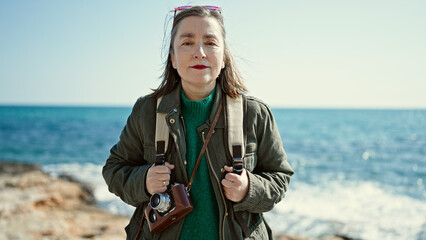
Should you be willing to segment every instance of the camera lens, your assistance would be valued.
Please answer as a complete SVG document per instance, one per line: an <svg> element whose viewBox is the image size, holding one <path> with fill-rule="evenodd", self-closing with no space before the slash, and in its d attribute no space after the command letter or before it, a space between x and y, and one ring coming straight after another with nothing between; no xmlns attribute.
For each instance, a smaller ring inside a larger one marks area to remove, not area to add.
<svg viewBox="0 0 426 240"><path fill-rule="evenodd" d="M157 193L153 195L152 195L150 200L150 204L152 208L162 213L166 212L170 209L171 203L169 195L165 193Z"/></svg>
<svg viewBox="0 0 426 240"><path fill-rule="evenodd" d="M151 197L151 201L150 203L152 208L154 208L158 207L158 206L160 203L160 198L159 194L155 194Z"/></svg>
<svg viewBox="0 0 426 240"><path fill-rule="evenodd" d="M157 218L154 211L151 209L148 215L149 217L149 221L153 223L157 221Z"/></svg>

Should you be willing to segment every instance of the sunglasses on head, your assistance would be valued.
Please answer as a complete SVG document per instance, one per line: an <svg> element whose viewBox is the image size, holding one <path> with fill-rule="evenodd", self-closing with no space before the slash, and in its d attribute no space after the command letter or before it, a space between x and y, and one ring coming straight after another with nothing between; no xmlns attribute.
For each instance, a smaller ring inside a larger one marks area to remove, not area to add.
<svg viewBox="0 0 426 240"><path fill-rule="evenodd" d="M175 17L177 12L182 11L184 11L189 9L195 6L180 6L175 8L174 9L174 19ZM208 6L200 6L206 8L211 11L219 11L220 14L221 12L221 8L216 6L212 6L206 5Z"/></svg>
<svg viewBox="0 0 426 240"><path fill-rule="evenodd" d="M217 6L211 6L208 5L204 6L200 6L206 8L212 11L219 11L220 13L221 9L221 8ZM174 8L175 13L176 11L180 11L187 10L195 6L181 6Z"/></svg>

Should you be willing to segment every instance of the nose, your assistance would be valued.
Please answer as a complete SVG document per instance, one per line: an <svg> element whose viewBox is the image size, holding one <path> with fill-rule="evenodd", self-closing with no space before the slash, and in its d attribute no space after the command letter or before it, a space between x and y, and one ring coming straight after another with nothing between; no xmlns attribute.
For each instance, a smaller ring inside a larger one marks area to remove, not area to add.
<svg viewBox="0 0 426 240"><path fill-rule="evenodd" d="M194 53L194 58L199 59L206 58L206 56L205 52L203 48L203 46L197 46Z"/></svg>

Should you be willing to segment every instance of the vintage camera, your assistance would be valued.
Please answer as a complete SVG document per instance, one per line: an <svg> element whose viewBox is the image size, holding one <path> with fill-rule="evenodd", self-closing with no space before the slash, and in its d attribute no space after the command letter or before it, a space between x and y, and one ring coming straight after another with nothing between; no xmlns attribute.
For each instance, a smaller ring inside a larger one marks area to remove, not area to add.
<svg viewBox="0 0 426 240"><path fill-rule="evenodd" d="M194 209L188 193L184 184L176 183L168 186L166 192L153 194L150 199L149 203L144 212L151 232L155 234L162 231L188 214ZM155 165L164 165L165 161L164 151L165 152L164 142L157 142L157 151Z"/></svg>
<svg viewBox="0 0 426 240"><path fill-rule="evenodd" d="M157 193L151 196L150 201L148 205L145 209L145 216L148 222L149 228L152 233L159 233L191 212L193 208L189 195L187 192L184 184L176 183L169 186L168 190L163 193Z"/></svg>

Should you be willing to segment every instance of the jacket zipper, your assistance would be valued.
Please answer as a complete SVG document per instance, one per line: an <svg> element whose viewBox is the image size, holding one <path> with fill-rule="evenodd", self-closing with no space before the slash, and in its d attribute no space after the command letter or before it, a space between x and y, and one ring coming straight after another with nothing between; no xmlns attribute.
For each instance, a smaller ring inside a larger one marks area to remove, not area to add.
<svg viewBox="0 0 426 240"><path fill-rule="evenodd" d="M182 124L182 126L184 131L184 135L186 138L186 129L184 121L184 117L182 116L180 116Z"/></svg>
<svg viewBox="0 0 426 240"><path fill-rule="evenodd" d="M222 191L221 185L219 180L212 167L208 151L208 148L206 148L206 157L208 161L207 161L210 167L219 187L219 191L221 194L222 200L224 204L224 208L225 212L222 223L222 238L223 240L225 239L224 234L225 223L226 217L228 214L227 210L226 201ZM205 135L204 137L205 132L203 130L202 134L203 144L205 141Z"/></svg>
<svg viewBox="0 0 426 240"><path fill-rule="evenodd" d="M177 152L180 153L181 151L179 147L178 140L176 135L173 130L173 128L170 128L170 136L171 134L174 140ZM186 167L183 162L184 161L176 161L180 163L182 170L183 168L185 172L184 176L185 180L185 184L189 183L188 182L188 178L186 172ZM181 160L184 160L181 156L180 156ZM176 112L175 108L174 111L175 112ZM183 118L182 119L183 121Z"/></svg>

